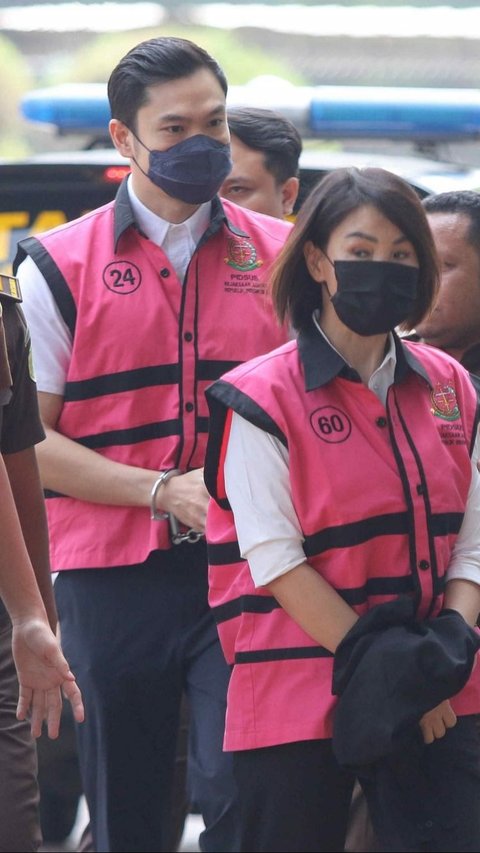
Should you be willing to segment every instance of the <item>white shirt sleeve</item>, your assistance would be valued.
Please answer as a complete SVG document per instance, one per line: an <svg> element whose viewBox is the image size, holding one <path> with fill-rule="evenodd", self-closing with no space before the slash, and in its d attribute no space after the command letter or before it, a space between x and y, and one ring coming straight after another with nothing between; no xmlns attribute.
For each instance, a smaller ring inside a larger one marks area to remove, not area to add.
<svg viewBox="0 0 480 853"><path fill-rule="evenodd" d="M305 561L302 532L291 500L288 450L274 437L250 423L236 413L233 414L224 468L226 493L234 514L241 555L249 561L250 570L256 587L265 585Z"/></svg>
<svg viewBox="0 0 480 853"><path fill-rule="evenodd" d="M68 368L71 359L72 345L71 335L59 311L44 277L31 257L27 256L20 265L17 272L23 299L22 306L31 335L33 360L35 374L38 390L63 396Z"/></svg>
<svg viewBox="0 0 480 853"><path fill-rule="evenodd" d="M467 580L480 585L480 475L477 468L477 461L480 457L480 442L478 432L471 460L472 472L472 478L468 495L464 517L452 554L446 577L447 580L458 579Z"/></svg>

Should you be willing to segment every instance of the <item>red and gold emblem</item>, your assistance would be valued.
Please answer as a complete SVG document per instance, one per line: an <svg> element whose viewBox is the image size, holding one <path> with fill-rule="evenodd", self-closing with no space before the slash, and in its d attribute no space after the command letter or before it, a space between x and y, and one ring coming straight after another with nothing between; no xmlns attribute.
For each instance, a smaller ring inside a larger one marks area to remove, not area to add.
<svg viewBox="0 0 480 853"><path fill-rule="evenodd" d="M252 242L245 238L232 238L227 239L227 246L228 256L224 260L230 266L238 270L247 271L255 269L261 266L263 262L258 259L256 249Z"/></svg>
<svg viewBox="0 0 480 853"><path fill-rule="evenodd" d="M460 412L458 406L454 386L447 384L437 384L433 389L431 393L431 400L433 405L432 412L436 416L446 420L454 420L458 419Z"/></svg>

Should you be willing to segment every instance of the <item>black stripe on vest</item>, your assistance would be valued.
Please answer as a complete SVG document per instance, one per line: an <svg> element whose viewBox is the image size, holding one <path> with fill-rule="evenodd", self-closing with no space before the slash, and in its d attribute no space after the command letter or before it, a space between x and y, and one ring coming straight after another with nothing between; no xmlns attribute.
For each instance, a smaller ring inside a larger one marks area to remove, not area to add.
<svg viewBox="0 0 480 853"><path fill-rule="evenodd" d="M336 527L327 528L317 533L306 537L304 544L304 550L307 557L313 556L334 548L346 548L366 542L378 536L393 535L409 535L409 514L405 512L378 516ZM441 537L451 534L458 534L463 520L463 513L439 513L430 515L431 526L430 530L432 537Z"/></svg>
<svg viewBox="0 0 480 853"><path fill-rule="evenodd" d="M74 438L78 443L86 447L93 449L103 448L117 445L128 445L156 439L163 438L173 435L178 435L180 431L180 423L178 419L174 419L165 421L152 423L126 429L114 430L98 434Z"/></svg>
<svg viewBox="0 0 480 853"><path fill-rule="evenodd" d="M337 589L338 593L346 603L352 606L365 604L368 601L377 596L398 596L404 594L411 594L414 590L413 576L409 574L396 577L391 577L387 576L383 577L369 578L362 587L343 589Z"/></svg>
<svg viewBox="0 0 480 853"><path fill-rule="evenodd" d="M149 387L179 384L179 364L167 364L147 367L98 376L93 378L67 382L65 390L65 402L73 402Z"/></svg>
<svg viewBox="0 0 480 853"><path fill-rule="evenodd" d="M336 590L342 599L351 606L363 604L377 596L398 596L412 593L414 588L412 575L397 577L381 577L368 579L362 587ZM280 607L276 599L272 596L242 595L232 600L211 608L217 625L239 617L242 613L267 614Z"/></svg>
<svg viewBox="0 0 480 853"><path fill-rule="evenodd" d="M408 514L403 512L377 516L354 522L324 529L305 538L304 550L307 557L319 554L327 550L338 548L348 548L368 541L378 536L393 535L409 535Z"/></svg>
<svg viewBox="0 0 480 853"><path fill-rule="evenodd" d="M74 440L83 446L93 449L98 449L116 446L132 445L142 442L180 435L181 423L177 418L161 422L156 422L126 429L113 430L100 433L76 437ZM197 433L208 433L208 419L199 417L196 422Z"/></svg>
<svg viewBox="0 0 480 853"><path fill-rule="evenodd" d="M220 378L224 374L238 366L242 362L236 361L230 361L208 360L199 359L196 368L196 378L200 381L214 381Z"/></svg>
<svg viewBox="0 0 480 853"><path fill-rule="evenodd" d="M266 432L276 437L284 446L288 446L287 439L285 435L275 422L253 399L230 383L224 380L218 380L206 393L208 401L215 400L228 409L231 408L240 415L250 422Z"/></svg>
<svg viewBox="0 0 480 853"><path fill-rule="evenodd" d="M433 536L438 537L446 536L450 534L458 534L462 525L464 514L460 512L452 512L448 513L438 513L430 515L430 529Z"/></svg>
<svg viewBox="0 0 480 853"><path fill-rule="evenodd" d="M44 277L62 317L73 338L75 331L77 312L73 297L64 277L56 263L38 239L34 237L30 237L20 242L15 265L16 269L24 256L28 254L33 260Z"/></svg>
<svg viewBox="0 0 480 853"><path fill-rule="evenodd" d="M243 595L233 600L212 608L216 623L219 624L236 618L243 613L247 613L268 614L275 610L280 608L278 601L272 596Z"/></svg>
<svg viewBox="0 0 480 853"><path fill-rule="evenodd" d="M208 543L208 562L212 565L225 565L237 563L243 560L240 553L238 540L217 544Z"/></svg>
<svg viewBox="0 0 480 853"><path fill-rule="evenodd" d="M315 646L310 647L288 648L267 649L247 652L238 652L235 656L235 664L240 664L257 663L280 660L291 660L333 657L332 653L323 647Z"/></svg>

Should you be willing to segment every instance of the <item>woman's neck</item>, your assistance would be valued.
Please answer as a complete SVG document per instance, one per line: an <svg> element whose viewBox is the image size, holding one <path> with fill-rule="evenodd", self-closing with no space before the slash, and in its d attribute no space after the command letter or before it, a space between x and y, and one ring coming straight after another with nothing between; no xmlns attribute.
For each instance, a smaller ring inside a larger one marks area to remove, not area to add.
<svg viewBox="0 0 480 853"><path fill-rule="evenodd" d="M361 336L347 328L336 316L332 316L327 312L322 312L321 317L316 319L318 324L330 343L344 359L359 375L363 383L367 385L371 376L384 360L388 339L388 332L377 335Z"/></svg>

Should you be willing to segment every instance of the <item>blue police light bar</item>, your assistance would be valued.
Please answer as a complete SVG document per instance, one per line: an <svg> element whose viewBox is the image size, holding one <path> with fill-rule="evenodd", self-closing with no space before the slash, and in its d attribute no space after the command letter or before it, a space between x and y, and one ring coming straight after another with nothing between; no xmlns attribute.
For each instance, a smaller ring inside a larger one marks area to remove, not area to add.
<svg viewBox="0 0 480 853"><path fill-rule="evenodd" d="M49 125L56 129L60 134L79 132L97 133L107 133L111 115L108 101L106 84L63 84L33 91L24 95L20 103L20 110L24 118L30 121Z"/></svg>
<svg viewBox="0 0 480 853"><path fill-rule="evenodd" d="M480 136L480 90L468 89L414 88L343 86L296 87L283 81L274 86L275 80L258 78L245 86L232 86L228 93L227 106L247 105L274 109L284 114L296 125L304 138L314 137L326 139L357 138L383 138L434 141L471 138ZM64 84L30 92L24 96L20 105L21 113L27 120L52 126L61 134L76 133L107 134L110 115L106 84Z"/></svg>
<svg viewBox="0 0 480 853"><path fill-rule="evenodd" d="M310 108L309 128L312 133L323 138L377 138L441 141L480 136L480 90L465 89L323 86L314 88Z"/></svg>

